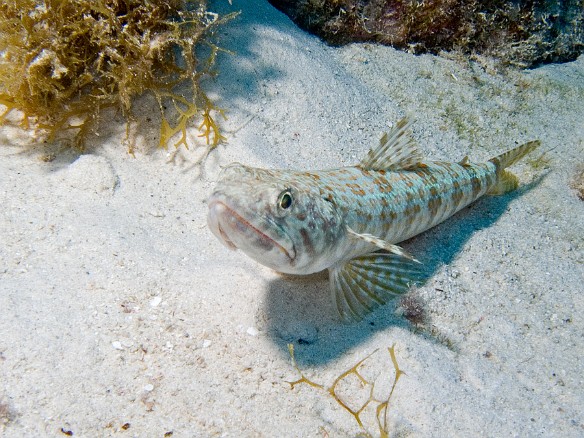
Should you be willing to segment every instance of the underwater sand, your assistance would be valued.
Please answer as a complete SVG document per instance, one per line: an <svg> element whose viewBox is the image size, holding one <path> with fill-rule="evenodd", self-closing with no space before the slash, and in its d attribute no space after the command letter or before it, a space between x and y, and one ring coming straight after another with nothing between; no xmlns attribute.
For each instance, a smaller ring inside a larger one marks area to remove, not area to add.
<svg viewBox="0 0 584 438"><path fill-rule="evenodd" d="M584 156L584 56L574 62L499 75L460 57L415 56L370 44L331 49L299 29L264 1L232 3L243 15L221 31L223 46L237 53L219 57L219 77L205 85L230 118L223 123L229 141L212 152L202 167L193 165L204 149L177 152L154 150L158 141L155 123L139 132L143 151L133 158L125 153L123 120L119 114L106 114L98 135L90 139L91 152L79 157L65 152L49 164L13 145L20 133L6 127L0 130L0 436L75 436L191 437L354 436L364 430L326 391L300 383L292 391L286 382L299 379L286 345L293 342L298 366L309 379L329 387L339 375L373 352L359 370L368 381L375 381L374 398L385 401L395 375L387 348L395 344L395 358L403 371L390 400L386 423L390 436L576 437L584 435L584 204L569 185ZM381 133L406 113L415 118L414 135L429 158L458 161L466 155L477 162L525 141L540 138L545 160L524 160L513 168L523 186L509 196L485 198L403 246L428 266L433 275L415 292L428 312L425 325L417 331L404 317L396 300L358 324L344 325L336 321L325 274L302 277L280 276L243 255L224 248L206 228L207 199L221 167L233 161L264 167L319 168L355 164L378 139ZM352 373L335 388L340 398L355 411L367 400L369 391ZM380 402L374 400L360 417L367 432L379 437L374 411ZM155 103L144 100L138 112L144 117L157 113Z"/></svg>

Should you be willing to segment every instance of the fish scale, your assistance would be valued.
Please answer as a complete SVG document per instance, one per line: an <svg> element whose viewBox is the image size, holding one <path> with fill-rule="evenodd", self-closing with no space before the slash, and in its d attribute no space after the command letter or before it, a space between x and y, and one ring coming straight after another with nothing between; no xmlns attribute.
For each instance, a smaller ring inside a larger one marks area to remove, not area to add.
<svg viewBox="0 0 584 438"><path fill-rule="evenodd" d="M308 274L328 268L332 297L339 314L344 321L357 321L393 297L406 292L411 284L420 279L420 263L396 244L435 226L485 194L502 194L517 188L517 178L505 169L536 148L540 141L529 142L482 163L470 163L466 157L458 163L426 161L419 153L412 138L408 120L403 118L357 166L317 171L269 170L234 164L224 170L209 200L208 224L212 232L230 249L240 249L257 261L278 271L293 274Z"/></svg>
<svg viewBox="0 0 584 438"><path fill-rule="evenodd" d="M347 224L358 233L371 233L391 243L397 243L416 235L436 225L485 194L496 180L496 166L491 162L465 166L455 163L433 162L414 172L410 170L394 171L389 174L385 171L369 171L356 167L327 171L299 173L297 177L318 175L318 180L323 184L325 195L335 200L336 205L345 214Z"/></svg>

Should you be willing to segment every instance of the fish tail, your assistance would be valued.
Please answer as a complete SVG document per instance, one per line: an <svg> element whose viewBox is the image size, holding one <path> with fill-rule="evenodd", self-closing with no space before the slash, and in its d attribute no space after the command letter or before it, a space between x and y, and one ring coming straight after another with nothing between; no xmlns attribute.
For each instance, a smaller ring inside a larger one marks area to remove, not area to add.
<svg viewBox="0 0 584 438"><path fill-rule="evenodd" d="M496 168L497 179L494 185L489 189L488 194L491 195L501 195L509 192L517 188L518 184L518 179L512 172L504 170L518 161L526 155L536 149L541 143L539 140L534 140L516 147L489 160Z"/></svg>
<svg viewBox="0 0 584 438"><path fill-rule="evenodd" d="M536 141L531 141L516 147L489 160L492 163L496 166L498 171L502 170L512 165L518 161L526 155L531 152L539 146L541 142L538 140L534 140Z"/></svg>

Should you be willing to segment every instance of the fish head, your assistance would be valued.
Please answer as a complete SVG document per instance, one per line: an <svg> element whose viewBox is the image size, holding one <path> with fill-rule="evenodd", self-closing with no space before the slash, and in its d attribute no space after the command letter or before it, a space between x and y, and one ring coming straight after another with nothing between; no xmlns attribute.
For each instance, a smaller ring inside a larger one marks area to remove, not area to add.
<svg viewBox="0 0 584 438"><path fill-rule="evenodd" d="M271 170L248 167L238 164L232 164L223 170L216 186L209 199L208 224L215 236L230 249L239 249L258 262L280 272L295 274L306 274L323 270L335 262L331 257L339 237L345 230L343 221L332 202L322 196L317 180L308 173L279 170Z"/></svg>

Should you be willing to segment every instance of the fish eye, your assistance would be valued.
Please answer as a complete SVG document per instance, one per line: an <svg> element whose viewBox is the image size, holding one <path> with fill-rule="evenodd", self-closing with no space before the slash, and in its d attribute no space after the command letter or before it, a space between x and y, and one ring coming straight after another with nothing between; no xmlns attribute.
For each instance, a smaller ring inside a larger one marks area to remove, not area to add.
<svg viewBox="0 0 584 438"><path fill-rule="evenodd" d="M289 190L285 190L279 195L277 203L280 208L283 209L287 209L291 207L293 200L292 194L291 194Z"/></svg>

